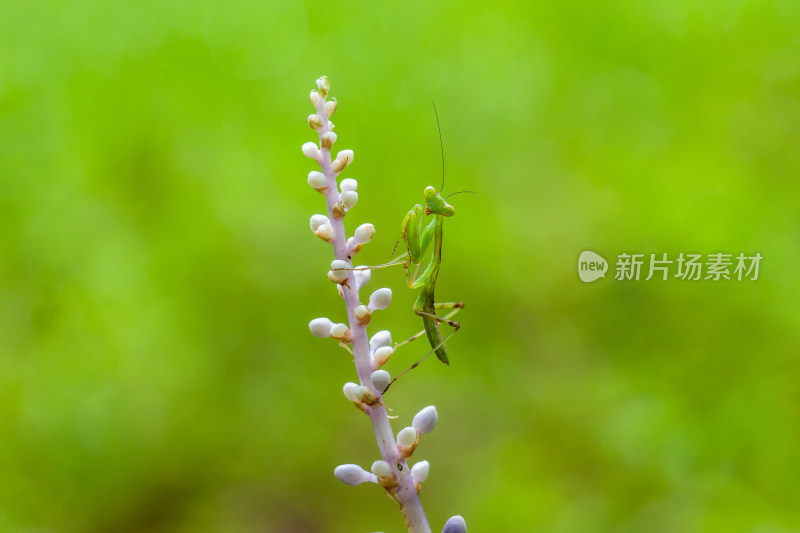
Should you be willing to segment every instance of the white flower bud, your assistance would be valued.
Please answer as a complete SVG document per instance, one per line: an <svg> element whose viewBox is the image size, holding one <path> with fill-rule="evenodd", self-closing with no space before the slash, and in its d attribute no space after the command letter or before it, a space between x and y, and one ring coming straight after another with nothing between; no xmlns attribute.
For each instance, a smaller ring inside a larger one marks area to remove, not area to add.
<svg viewBox="0 0 800 533"><path fill-rule="evenodd" d="M393 353L394 349L389 346L383 346L376 349L371 355L371 360L373 368L379 368L385 364L389 359Z"/></svg>
<svg viewBox="0 0 800 533"><path fill-rule="evenodd" d="M315 108L319 108L323 106L324 104L324 100L316 90L312 90L310 94L310 99L312 104Z"/></svg>
<svg viewBox="0 0 800 533"><path fill-rule="evenodd" d="M357 242L363 244L367 243L371 241L375 234L375 229L373 224L366 223L361 225L356 228L354 236Z"/></svg>
<svg viewBox="0 0 800 533"><path fill-rule="evenodd" d="M336 323L331 326L330 334L335 338L339 338L342 337L344 333L347 328L347 325L343 323Z"/></svg>
<svg viewBox="0 0 800 533"><path fill-rule="evenodd" d="M334 324L332 321L324 317L312 319L309 324L309 328L312 334L317 337L322 338L326 338L331 336L330 330Z"/></svg>
<svg viewBox="0 0 800 533"><path fill-rule="evenodd" d="M352 342L352 333L345 323L339 323L333 325L330 330L330 333L332 337L343 342Z"/></svg>
<svg viewBox="0 0 800 533"><path fill-rule="evenodd" d="M448 519L441 533L466 533L467 530L465 520L461 516L457 515Z"/></svg>
<svg viewBox="0 0 800 533"><path fill-rule="evenodd" d="M406 427L400 431L397 435L397 446L409 446L414 444L417 439L417 430L413 427Z"/></svg>
<svg viewBox="0 0 800 533"><path fill-rule="evenodd" d="M354 390L354 393L356 397L357 401L363 401L366 395L370 392L368 387L362 385L358 385Z"/></svg>
<svg viewBox="0 0 800 533"><path fill-rule="evenodd" d="M351 401L354 402L358 401L358 397L356 391L360 385L352 382L347 382L343 387L343 392L346 398Z"/></svg>
<svg viewBox="0 0 800 533"><path fill-rule="evenodd" d="M339 172L352 163L354 158L354 154L353 150L347 149L348 150L343 150L337 153L336 159L332 163L332 167L335 172Z"/></svg>
<svg viewBox="0 0 800 533"><path fill-rule="evenodd" d="M371 382L374 389L381 393L388 387L391 381L391 377L388 371L382 370L377 370L371 373Z"/></svg>
<svg viewBox="0 0 800 533"><path fill-rule="evenodd" d="M364 265L359 265L354 272L355 279L357 288L361 288L363 286L368 283L371 277L371 270Z"/></svg>
<svg viewBox="0 0 800 533"><path fill-rule="evenodd" d="M331 270L332 276L337 279L335 280L342 281L348 278L351 267L347 261L339 260L334 260L331 264Z"/></svg>
<svg viewBox="0 0 800 533"><path fill-rule="evenodd" d="M316 82L318 87L318 91L323 100L327 95L330 88L330 82L326 76L321 76Z"/></svg>
<svg viewBox="0 0 800 533"><path fill-rule="evenodd" d="M411 476L414 483L422 483L426 481L428 477L429 473L430 466L428 460L424 460L414 464L411 470Z"/></svg>
<svg viewBox="0 0 800 533"><path fill-rule="evenodd" d="M334 143L336 142L337 138L336 133L330 131L325 133L321 137L321 144L322 148L329 151Z"/></svg>
<svg viewBox="0 0 800 533"><path fill-rule="evenodd" d="M346 211L348 211L353 208L356 204L358 200L358 193L354 191L346 191L340 194L340 199Z"/></svg>
<svg viewBox="0 0 800 533"><path fill-rule="evenodd" d="M321 161L322 155L316 143L312 142L307 142L302 145L302 150L304 155L309 158L313 159L317 161Z"/></svg>
<svg viewBox="0 0 800 533"><path fill-rule="evenodd" d="M381 288L372 293L370 297L369 304L369 308L372 310L381 310L385 309L390 305L392 297L392 293L391 289L387 288Z"/></svg>
<svg viewBox="0 0 800 533"><path fill-rule="evenodd" d="M356 191L358 186L357 180L350 178L344 178L339 185L342 192L349 191Z"/></svg>
<svg viewBox="0 0 800 533"><path fill-rule="evenodd" d="M320 131L322 128L322 121L319 115L315 114L311 114L308 118L308 122L310 127L316 131Z"/></svg>
<svg viewBox="0 0 800 533"><path fill-rule="evenodd" d="M371 317L371 312L368 307L363 305L358 305L354 310L354 315L359 324L360 325L365 326L369 324Z"/></svg>
<svg viewBox="0 0 800 533"><path fill-rule="evenodd" d="M379 477L388 477L392 475L392 471L390 465L386 461L378 460L373 463L371 467L371 471L375 476Z"/></svg>
<svg viewBox="0 0 800 533"><path fill-rule="evenodd" d="M315 234L323 240L329 243L332 239L332 227L328 224L322 224L315 233Z"/></svg>
<svg viewBox="0 0 800 533"><path fill-rule="evenodd" d="M350 464L346 464L335 467L334 474L340 481L348 485L356 486L369 481L376 482L375 476L366 471L358 465Z"/></svg>
<svg viewBox="0 0 800 533"><path fill-rule="evenodd" d="M390 331L386 330L381 330L376 333L371 337L369 341L370 351L373 352L379 348L383 346L387 346L391 345L392 341L391 335Z"/></svg>
<svg viewBox="0 0 800 533"><path fill-rule="evenodd" d="M334 114L338 105L338 102L334 99L331 101L329 101L325 103L324 108L325 113L330 117Z"/></svg>
<svg viewBox="0 0 800 533"><path fill-rule="evenodd" d="M347 254L351 257L358 253L361 249L363 245L362 243L359 243L355 237L349 237L346 242L346 246Z"/></svg>
<svg viewBox="0 0 800 533"><path fill-rule="evenodd" d="M308 184L313 188L319 192L323 193L328 190L328 184L327 179L324 174L318 171L311 171L308 175Z"/></svg>
<svg viewBox="0 0 800 533"><path fill-rule="evenodd" d="M420 431L421 434L426 434L431 432L435 427L438 421L438 414L435 406L428 406L417 413L412 420L412 426Z"/></svg>
<svg viewBox="0 0 800 533"><path fill-rule="evenodd" d="M331 270L341 270L350 271L351 267L350 263L344 260L333 260L331 263Z"/></svg>
<svg viewBox="0 0 800 533"><path fill-rule="evenodd" d="M325 224L330 225L330 221L327 216L319 214L313 214L310 219L310 227L313 232L317 232L321 225ZM311 178L309 174L309 182Z"/></svg>
<svg viewBox="0 0 800 533"><path fill-rule="evenodd" d="M343 161L345 167L351 164L354 158L354 151L350 149L346 149L341 151L336 154L336 160Z"/></svg>

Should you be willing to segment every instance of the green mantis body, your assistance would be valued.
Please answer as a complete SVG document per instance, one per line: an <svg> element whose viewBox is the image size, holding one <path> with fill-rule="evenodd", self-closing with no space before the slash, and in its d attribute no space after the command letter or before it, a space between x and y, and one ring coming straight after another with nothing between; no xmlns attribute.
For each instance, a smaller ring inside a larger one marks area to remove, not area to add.
<svg viewBox="0 0 800 533"><path fill-rule="evenodd" d="M444 218L454 216L455 210L431 185L424 189L425 206L417 204L406 214L401 227L401 235L407 250L407 260L402 261L405 269L407 285L412 289L422 289L414 304L414 312L422 318L425 333L437 358L444 363L450 365L445 342L461 325L448 319L464 306L462 302L442 303L435 303L435 288L442 259L442 238ZM439 326L440 322L453 326L454 330L444 339ZM433 247L429 262L422 272L418 274L431 243ZM436 309L454 309L449 315L442 317L436 315ZM433 215L433 219L423 228L424 215ZM406 341L415 340L421 333ZM411 367L417 366L425 357Z"/></svg>
<svg viewBox="0 0 800 533"><path fill-rule="evenodd" d="M436 303L435 298L435 288L442 259L443 218L453 216L456 210L437 191L432 185L424 189L425 206L417 204L407 213L401 226L401 236L406 248L405 254L385 264L358 268L374 270L403 264L407 285L413 290L420 289L420 293L414 303L414 312L423 319L424 330L395 345L395 349L409 343L425 334L429 340L432 350L392 380L381 393L385 394L394 382L408 372L415 368L431 354L435 353L441 362L450 365L445 342L460 328L460 324L449 319L464 307L463 302ZM454 328L446 337L442 335L439 323L446 324ZM428 263L420 273L426 255L432 243L433 247ZM446 316L438 316L435 312L439 309L451 309ZM425 225L425 217L432 214L433 219Z"/></svg>

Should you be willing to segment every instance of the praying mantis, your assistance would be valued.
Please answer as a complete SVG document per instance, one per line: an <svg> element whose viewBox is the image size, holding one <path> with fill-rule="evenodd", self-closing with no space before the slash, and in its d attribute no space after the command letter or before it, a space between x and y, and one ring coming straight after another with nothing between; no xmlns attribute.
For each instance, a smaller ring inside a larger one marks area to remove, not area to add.
<svg viewBox="0 0 800 533"><path fill-rule="evenodd" d="M460 324L450 319L465 306L463 302L453 302L437 303L435 299L435 289L442 260L443 220L456 214L454 209L434 186L427 186L424 190L425 205L417 204L407 212L401 226L401 240L405 243L406 253L384 264L367 267L361 267L352 270L368 269L374 270L403 264L407 286L413 290L420 289L420 293L414 303L414 313L422 318L424 329L406 340L395 345L395 349L411 342L423 335L427 336L432 349L409 368L394 378L381 393L385 393L396 380L415 368L434 352L442 363L449 365L449 360L446 343L460 328ZM439 325L444 323L454 329L444 338ZM439 127L440 146L442 150L442 189L444 185L444 159L441 132ZM423 266L425 258L432 244L433 248L426 266ZM444 316L437 315L436 310L449 309L449 313ZM425 225L425 216L433 216L432 220ZM438 114L434 103L434 109L438 126ZM476 194L472 191L458 191L465 192Z"/></svg>
<svg viewBox="0 0 800 533"><path fill-rule="evenodd" d="M408 343L426 334L432 349L412 366L392 380L383 392L384 394L394 381L413 369L433 353L445 364L450 365L446 344L447 340L459 330L461 324L450 319L465 306L463 302L453 302L439 303L435 302L435 289L442 260L443 220L456 214L454 209L434 186L428 186L424 189L425 207L417 203L406 215L401 226L401 236L406 248L405 258L401 257L386 265L403 264L407 285L412 290L421 290L414 304L414 313L422 318L424 330L395 346L395 348ZM442 334L439 324L447 324L454 329L444 338ZM427 252L432 243L434 247L426 267L420 272ZM439 127L440 145L442 149L442 189L444 185L444 162L441 130ZM445 316L438 316L435 311L440 309L451 309ZM433 218L426 226L424 218L432 214ZM434 109L438 126L438 114L434 105Z"/></svg>
<svg viewBox="0 0 800 533"><path fill-rule="evenodd" d="M431 353L435 353L439 360L449 365L446 341L460 328L460 324L449 319L465 306L462 302L436 303L435 298L435 288L441 263L443 224L444 218L454 216L455 210L432 185L424 188L425 207L417 203L406 215L401 226L401 237L405 244L407 260L401 261L404 267L407 285L412 290L421 289L414 305L414 313L422 318L424 330L401 344L408 343L425 333L432 347L432 351L412 366L409 370L414 368ZM428 263L420 275L419 273L426 253L432 242L433 250ZM441 332L439 324L447 324L455 329L444 339ZM441 317L436 314L436 309L452 309L448 315ZM424 220L422 215L433 215L433 219L423 228ZM415 267L412 274L411 265Z"/></svg>

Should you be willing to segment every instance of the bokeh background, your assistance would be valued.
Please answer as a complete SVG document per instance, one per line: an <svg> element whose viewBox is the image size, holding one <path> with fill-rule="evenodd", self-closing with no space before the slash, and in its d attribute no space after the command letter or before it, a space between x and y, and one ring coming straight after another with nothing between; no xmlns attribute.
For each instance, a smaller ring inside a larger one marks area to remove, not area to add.
<svg viewBox="0 0 800 533"><path fill-rule="evenodd" d="M798 178L800 159L800 11L794 0L568 2L280 2L268 0L123 2L63 1L5 2L0 9L0 524L2 532L403 532L397 507L375 486L346 487L331 475L338 463L370 464L378 455L368 422L341 395L341 385L356 375L345 351L308 333L307 322L318 315L343 320L343 306L325 275L332 251L308 231L309 216L324 211L323 199L305 184L311 165L299 147L315 137L306 123L315 78L328 74L337 100L337 148L354 148L356 161L345 173L359 180L360 200L346 224L375 223L377 236L357 259L365 265L386 261L406 211L441 179L439 143L431 102L438 104L446 161L445 192L477 191L451 198L457 215L446 222L439 299L466 301L461 330L450 342L451 368L430 360L395 385L387 399L401 429L422 406L436 404L441 422L414 455L432 464L421 496L435 531L453 514L462 514L475 531L610 532L800 532L800 346ZM575 262L582 249L596 250L613 262L616 253L761 253L764 258L757 282L578 281ZM394 304L376 317L371 331L389 328L397 341L420 329L400 270L376 272L369 288L393 287ZM424 352L421 344L398 352L387 367L396 375Z"/></svg>

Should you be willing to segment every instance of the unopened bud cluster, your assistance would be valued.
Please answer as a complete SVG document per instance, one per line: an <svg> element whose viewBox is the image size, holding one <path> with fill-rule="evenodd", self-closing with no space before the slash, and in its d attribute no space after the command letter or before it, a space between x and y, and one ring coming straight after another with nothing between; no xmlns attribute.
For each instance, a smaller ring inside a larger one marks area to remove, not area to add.
<svg viewBox="0 0 800 533"><path fill-rule="evenodd" d="M422 434L426 434L433 430L438 420L438 414L434 406L428 406L417 413L413 418L412 425L404 428L398 432L396 439L397 457L402 460L409 458L414 452L419 443ZM371 470L375 477L375 481L386 489L392 491L397 485L397 474L386 461L378 460L373 463ZM343 393L347 399L359 405L378 401L368 387L358 385L354 383L347 383L343 388ZM430 468L428 461L420 461L412 466L411 475L416 491L420 491L422 483L427 480ZM343 472L351 470L355 465L340 465L334 472L337 477L346 484L359 484L364 481L371 480L361 475L356 479L363 480L356 483L351 482L357 477L353 475L345 477ZM389 373L382 370L377 370L371 375L372 385L376 388L389 383Z"/></svg>
<svg viewBox="0 0 800 533"><path fill-rule="evenodd" d="M308 125L319 134L319 143L307 142L302 145L302 151L305 156L317 162L323 168L322 172L316 170L309 172L307 181L310 186L322 194L327 195L332 187L336 186L336 176L354 161L354 151L349 149L341 150L333 158L329 155L337 139L337 134L333 132L334 125L329 119L335 112L338 105L336 100L327 101L329 82L325 76L316 81L318 88L310 93L310 99L317 112L308 116ZM355 206L358 200L357 183L355 179L349 178L341 181L337 190L337 201L331 213L334 218L343 218L347 212Z"/></svg>
<svg viewBox="0 0 800 533"><path fill-rule="evenodd" d="M335 99L328 100L330 84L326 76L317 80L317 88L310 93L310 99L316 111L308 117L309 126L319 134L319 144L309 141L302 146L303 154L320 164L321 170L311 170L306 181L314 189L328 198L333 207L327 215L313 214L310 220L310 229L318 237L331 245L337 240L336 231L343 231L343 222L333 223L337 219L343 218L358 202L358 182L352 178L337 179L340 173L353 162L354 154L352 150L340 150L333 159L329 153L337 138L330 120L338 105ZM371 278L371 269L365 266L353 267L351 257L372 240L375 234L375 227L368 222L358 226L349 238L337 237L346 243L346 257L333 260L327 273L328 280L335 283L340 296L344 297L345 287L354 290L356 294ZM364 411L374 404L390 382L390 377L386 371L369 382L359 385L350 383L345 386L345 395ZM388 288L381 288L371 294L367 303L360 303L352 308L355 325L365 327L371 322L373 313L388 308L392 299L392 291ZM353 343L353 332L347 324L321 317L312 320L308 325L312 334L321 338L332 338L346 345ZM378 335L378 340L370 344L370 362L373 370L378 370L388 359L392 352L391 337L387 331ZM335 195L333 201L329 199L331 195Z"/></svg>
<svg viewBox="0 0 800 533"><path fill-rule="evenodd" d="M323 195L336 194L334 206L330 214L333 218L343 218L347 212L354 208L358 200L358 182L352 178L346 178L337 183L338 174L353 162L354 154L352 150L341 150L333 160L330 156L331 148L337 137L332 131L334 125L329 119L336 110L338 102L327 99L331 84L325 76L317 80L317 89L311 92L310 99L317 112L308 116L308 123L319 135L320 143L308 142L302 145L303 154L319 163L323 170L310 170L307 180L309 185ZM346 240L346 259L333 260L326 276L336 285L340 295L344 294L343 286L350 286L351 280L355 282L355 287L350 287L357 291L370 280L370 270L366 267L353 268L350 258L375 236L375 228L371 223L365 223L357 227L353 235ZM370 297L369 303L358 305L353 312L359 326L369 325L374 311L384 309L391 303L391 289L386 288L375 291ZM332 337L341 342L352 343L352 331L344 324L336 323L326 318L319 318L311 321L309 328L316 337ZM334 225L328 215L314 214L310 220L310 230L323 241L334 244Z"/></svg>

